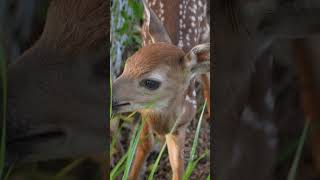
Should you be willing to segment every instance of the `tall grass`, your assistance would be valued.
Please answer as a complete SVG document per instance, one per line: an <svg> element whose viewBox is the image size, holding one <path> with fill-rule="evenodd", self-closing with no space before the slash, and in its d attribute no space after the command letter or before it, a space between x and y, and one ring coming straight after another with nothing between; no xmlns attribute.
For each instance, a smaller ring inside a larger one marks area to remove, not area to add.
<svg viewBox="0 0 320 180"><path fill-rule="evenodd" d="M71 171L85 160L85 158L80 158L76 160L75 160L68 165L66 166L57 173L53 179L54 180L59 180L63 177L65 176Z"/></svg>
<svg viewBox="0 0 320 180"><path fill-rule="evenodd" d="M208 151L207 151L202 155L198 158L196 158L196 150L198 143L200 131L201 126L203 118L204 111L207 103L206 99L203 105L201 115L200 115L196 131L195 136L192 147L190 154L190 158L188 164L183 178L184 180L188 180L196 166L201 159L205 157L208 153Z"/></svg>
<svg viewBox="0 0 320 180"><path fill-rule="evenodd" d="M133 137L130 142L130 145L127 152L122 157L111 171L110 178L112 180L116 179L116 177L120 176L122 172L123 173L122 180L127 179L129 174L130 169L133 161L134 154L135 154L140 135L143 125L144 122L145 124L145 120L141 120L139 124L135 129L133 133ZM190 152L190 158L183 179L186 180L191 176L192 172L194 172L195 168L199 161L207 156L209 151L208 150L203 154L197 158L196 155L196 149L198 144L200 131L204 112L206 106L206 102L205 102L201 109L201 113L199 118L197 127L195 135L193 142L192 149ZM167 145L168 144L164 143L154 163L153 163L151 171L148 177L148 180L153 180L156 172L159 166L160 161L164 152L165 152ZM177 123L175 123L169 134L171 134L175 131Z"/></svg>
<svg viewBox="0 0 320 180"><path fill-rule="evenodd" d="M303 131L299 140L299 144L295 155L294 157L294 161L292 162L291 167L288 174L287 180L294 180L296 177L298 166L302 153L303 147L306 141L307 136L309 131L309 120L306 120L306 122Z"/></svg>
<svg viewBox="0 0 320 180"><path fill-rule="evenodd" d="M129 149L127 158L126 163L124 174L122 180L127 180L129 175L129 173L132 163L134 159L134 157L139 140L140 135L143 128L144 122L145 121L141 121L135 129L133 136L132 140L131 138Z"/></svg>
<svg viewBox="0 0 320 180"><path fill-rule="evenodd" d="M202 108L201 114L199 119L197 128L195 136L193 143L192 149L190 153L190 159L184 175L183 179L186 180L189 178L193 171L196 165L199 161L201 159L205 157L207 153L206 153L202 156L196 160L195 159L196 148L198 143L200 130L202 120L206 104L206 100ZM167 146L166 142L161 149L161 150L153 166L150 174L148 178L148 180L152 180L154 177L154 175L159 165L160 160ZM175 130L176 126L176 122L170 132L171 135Z"/></svg>
<svg viewBox="0 0 320 180"><path fill-rule="evenodd" d="M0 65L2 88L2 129L1 138L0 157L0 178L1 178L6 175L4 175L5 160L6 148L6 143L5 145L6 137L6 121L7 103L7 84L6 65L2 44L1 38L0 40Z"/></svg>

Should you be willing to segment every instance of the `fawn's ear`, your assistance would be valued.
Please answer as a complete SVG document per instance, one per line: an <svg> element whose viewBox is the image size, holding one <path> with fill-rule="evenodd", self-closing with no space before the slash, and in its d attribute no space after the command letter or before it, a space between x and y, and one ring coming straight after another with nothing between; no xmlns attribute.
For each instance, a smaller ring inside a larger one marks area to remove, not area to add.
<svg viewBox="0 0 320 180"><path fill-rule="evenodd" d="M162 23L155 13L148 5L146 2L146 0L142 0L144 7L145 18L146 26L146 33L150 35L152 42L152 43L161 42L166 42L172 44L172 42L167 31Z"/></svg>
<svg viewBox="0 0 320 180"><path fill-rule="evenodd" d="M194 47L185 55L183 60L186 68L188 69L191 74L191 78L192 77L199 74L204 74L208 72L210 72L210 43L204 43L206 44L201 44Z"/></svg>

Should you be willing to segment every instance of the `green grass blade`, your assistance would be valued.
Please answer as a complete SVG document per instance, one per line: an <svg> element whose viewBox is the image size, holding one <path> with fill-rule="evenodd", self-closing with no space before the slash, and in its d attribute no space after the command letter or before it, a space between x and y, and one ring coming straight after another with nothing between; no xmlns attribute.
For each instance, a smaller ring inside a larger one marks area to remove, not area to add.
<svg viewBox="0 0 320 180"><path fill-rule="evenodd" d="M184 176L184 180L188 179L191 174L191 169L195 169L192 167L194 163L193 163L195 159L196 150L198 143L200 132L200 130L204 113L204 112L206 105L207 101L205 101L203 106L202 109L201 115L200 115L196 131L195 136L192 147L190 154L190 158Z"/></svg>
<svg viewBox="0 0 320 180"><path fill-rule="evenodd" d="M207 180L210 180L210 175L208 175Z"/></svg>
<svg viewBox="0 0 320 180"><path fill-rule="evenodd" d="M120 170L121 172L121 167L124 167L123 164L124 166L124 163L126 160L128 156L128 151L119 161L116 165L112 170L110 174L110 180L114 180L117 175L119 172Z"/></svg>
<svg viewBox="0 0 320 180"><path fill-rule="evenodd" d="M143 128L142 128L144 124L144 121L140 122L136 128L135 127L134 135L130 143L128 154L128 158L127 159L125 171L123 176L122 180L127 180L129 175L130 168L133 161L136 150L139 140L140 135Z"/></svg>
<svg viewBox="0 0 320 180"><path fill-rule="evenodd" d="M115 133L115 134L116 135L112 136L110 148L110 160L112 155L113 155L113 151L112 151L116 145L116 141L118 137L119 138L121 134L122 126L120 126Z"/></svg>
<svg viewBox="0 0 320 180"><path fill-rule="evenodd" d="M10 167L6 173L6 175L5 175L3 180L8 180L11 173L11 171L12 171L14 166L13 165L11 166Z"/></svg>
<svg viewBox="0 0 320 180"><path fill-rule="evenodd" d="M83 162L86 158L80 158L76 160L75 160L65 167L59 172L58 172L54 178L54 180L58 180L65 176L67 174L76 167Z"/></svg>
<svg viewBox="0 0 320 180"><path fill-rule="evenodd" d="M110 75L109 79L110 93L109 91L110 95L109 93L110 96L109 96L111 99L109 101L109 117L111 121L112 118L112 76L111 72L112 72L110 68L110 70L109 77ZM111 68L111 65L110 66Z"/></svg>
<svg viewBox="0 0 320 180"><path fill-rule="evenodd" d="M153 180L153 177L157 169L161 158L163 154L165 149L166 149L166 145L168 144L164 143L164 145L163 145L159 154L157 157L157 158L153 166L150 174L148 178L148 180Z"/></svg>
<svg viewBox="0 0 320 180"><path fill-rule="evenodd" d="M117 176L121 176L119 175L124 172L125 168L125 165L123 164L118 171L116 171L115 175L114 173L114 178L119 177ZM113 180L112 178L111 180Z"/></svg>
<svg viewBox="0 0 320 180"><path fill-rule="evenodd" d="M296 176L298 166L302 152L303 147L306 140L309 128L309 120L307 120L304 127L302 134L299 141L299 145L296 152L294 159L294 160L291 167L289 171L287 180L294 180Z"/></svg>
<svg viewBox="0 0 320 180"><path fill-rule="evenodd" d="M205 153L204 153L198 158L194 161L190 162L190 166L189 164L185 171L183 178L183 180L188 180L195 168L201 159L205 158L209 153L209 152L207 149Z"/></svg>

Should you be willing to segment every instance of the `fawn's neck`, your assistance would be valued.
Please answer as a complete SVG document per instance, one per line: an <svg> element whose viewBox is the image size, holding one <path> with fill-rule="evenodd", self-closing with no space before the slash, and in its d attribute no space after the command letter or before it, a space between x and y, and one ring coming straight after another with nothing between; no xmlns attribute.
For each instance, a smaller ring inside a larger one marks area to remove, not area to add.
<svg viewBox="0 0 320 180"><path fill-rule="evenodd" d="M185 127L192 119L193 116L194 118L196 103L195 98L194 83L195 83L193 79L190 85L181 95L177 95L175 99L174 98L170 104L164 109L160 111L149 110L145 110L141 112L142 116L156 133L159 135L169 134L175 126L175 129L180 129L178 128Z"/></svg>

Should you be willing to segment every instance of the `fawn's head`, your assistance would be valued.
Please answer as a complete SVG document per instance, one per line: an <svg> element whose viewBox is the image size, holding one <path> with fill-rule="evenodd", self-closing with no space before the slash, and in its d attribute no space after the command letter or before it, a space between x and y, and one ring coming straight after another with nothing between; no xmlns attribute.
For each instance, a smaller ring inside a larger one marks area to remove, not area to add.
<svg viewBox="0 0 320 180"><path fill-rule="evenodd" d="M8 70L8 109L7 132L7 162L26 161L36 161L104 152L107 146L106 135L107 119L106 108L107 101L106 96L107 86L105 79L108 73L107 68L105 44L107 40L107 2L103 0L94 0L90 1L82 0L55 0L50 3L47 15L45 27L38 41L14 62L9 65Z"/></svg>
<svg viewBox="0 0 320 180"><path fill-rule="evenodd" d="M122 74L113 82L113 112L121 112L138 111L147 108L157 111L161 111L173 104L176 99L185 92L189 85L191 80L195 75L209 72L209 44L202 44L194 47L187 53L171 43L170 37L161 22L152 10L151 11L144 2L147 27L142 31L147 31L145 33L149 34L153 44L147 45L143 47L127 60Z"/></svg>

